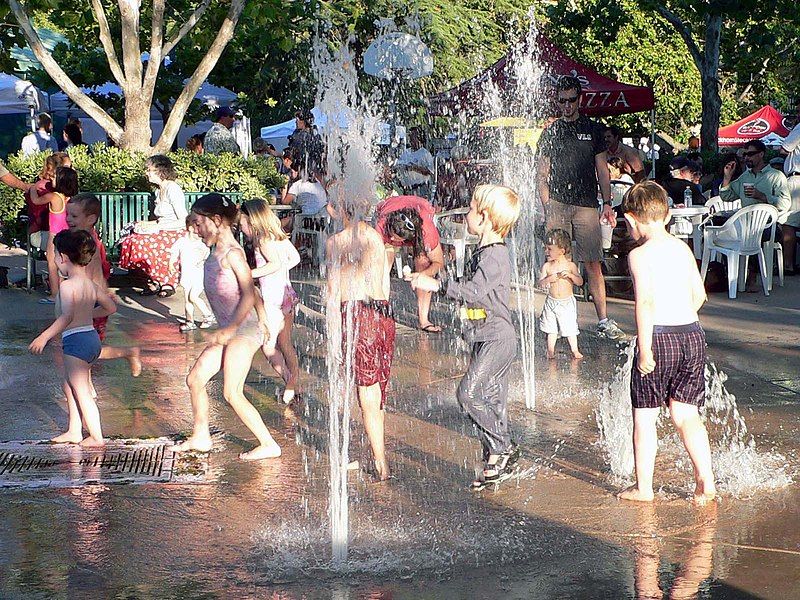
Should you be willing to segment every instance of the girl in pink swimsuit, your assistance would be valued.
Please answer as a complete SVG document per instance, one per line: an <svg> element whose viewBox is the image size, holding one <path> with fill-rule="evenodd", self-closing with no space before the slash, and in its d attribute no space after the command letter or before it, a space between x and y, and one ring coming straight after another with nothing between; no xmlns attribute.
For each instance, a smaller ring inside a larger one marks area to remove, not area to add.
<svg viewBox="0 0 800 600"><path fill-rule="evenodd" d="M55 253L53 241L56 234L69 228L66 219L66 205L70 197L78 194L78 179L77 172L71 168L64 166L56 168L53 182L54 191L40 196L34 186L30 190L30 199L33 204L40 205L49 204L48 220L49 226L49 238L46 250L50 290L49 298L41 299L40 303L53 304L58 294L60 277L55 261Z"/></svg>
<svg viewBox="0 0 800 600"><path fill-rule="evenodd" d="M206 387L211 378L222 369L224 377L223 392L225 399L233 408L242 421L258 439L259 445L251 451L240 454L242 460L256 460L281 456L281 449L272 437L256 408L244 397L243 389L254 355L265 341L264 325L266 321L261 303L256 301L256 292L244 252L234 237L232 227L238 216L238 209L232 201L220 194L208 194L195 201L190 217L204 243L213 249L204 267L205 292L219 325L218 329L191 369L187 379L193 410L193 433L186 441L174 448L176 452L195 450L205 452L210 451L213 445L209 429L209 399Z"/></svg>

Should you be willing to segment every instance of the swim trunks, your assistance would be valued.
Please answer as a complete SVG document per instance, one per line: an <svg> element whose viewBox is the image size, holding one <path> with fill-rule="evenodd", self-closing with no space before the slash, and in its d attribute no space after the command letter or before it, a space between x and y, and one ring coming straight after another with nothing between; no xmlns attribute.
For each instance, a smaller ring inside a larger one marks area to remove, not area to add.
<svg viewBox="0 0 800 600"><path fill-rule="evenodd" d="M578 336L579 334L577 319L577 305L574 295L567 298L554 298L548 295L545 301L540 318L540 330L547 334L556 334L562 337Z"/></svg>
<svg viewBox="0 0 800 600"><path fill-rule="evenodd" d="M672 400L703 407L705 400L705 382L706 342L704 332L698 321L691 324L676 326L655 326L653 337L653 352L656 365L654 372L644 376L637 370L638 351L635 353L631 376L631 400L634 408L658 408Z"/></svg>
<svg viewBox="0 0 800 600"><path fill-rule="evenodd" d="M97 360L102 349L99 335L93 326L81 326L66 331L62 333L62 342L63 354L77 358L91 364Z"/></svg>
<svg viewBox="0 0 800 600"><path fill-rule="evenodd" d="M346 346L348 337L348 307L352 306L352 323L355 329L353 333L355 346L354 353L355 380L357 386L370 386L378 382L381 392L381 409L384 405L393 356L395 337L395 324L389 303L385 300L359 301L343 302L341 306L342 322L342 335L343 357L348 355Z"/></svg>

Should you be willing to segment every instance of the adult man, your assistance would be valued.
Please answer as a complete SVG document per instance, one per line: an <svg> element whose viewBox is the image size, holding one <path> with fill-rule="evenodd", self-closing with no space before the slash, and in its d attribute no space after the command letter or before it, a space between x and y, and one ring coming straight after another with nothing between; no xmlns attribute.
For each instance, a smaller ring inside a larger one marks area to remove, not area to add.
<svg viewBox="0 0 800 600"><path fill-rule="evenodd" d="M218 107L215 112L215 122L207 132L203 143L204 153L214 154L218 154L226 152L234 154L240 154L240 148L231 131L235 120L235 112L229 107Z"/></svg>
<svg viewBox="0 0 800 600"><path fill-rule="evenodd" d="M4 163L0 160L0 181L6 185L13 188L18 189L24 192L28 190L32 185L21 181L14 175L7 170Z"/></svg>
<svg viewBox="0 0 800 600"><path fill-rule="evenodd" d="M430 199L431 184L434 167L434 161L432 155L424 146L423 133L415 127L408 130L408 142L409 146L398 159L395 165L398 181L403 188L404 194L417 196Z"/></svg>
<svg viewBox="0 0 800 600"><path fill-rule="evenodd" d="M576 77L564 76L556 84L557 100L562 116L545 129L539 141L540 157L538 162L537 185L540 198L547 214L547 229L560 228L569 232L576 243L575 260L584 262L589 285L599 322L597 328L598 334L615 340L625 336L614 321L607 317L605 281L601 269L603 255L600 228L600 218L613 226L617 221L611 205L610 180L602 128L578 112L582 89L580 81ZM598 216L597 186L598 180L603 203L602 213Z"/></svg>
<svg viewBox="0 0 800 600"><path fill-rule="evenodd" d="M620 129L613 125L605 127L603 136L606 147L606 151L608 158L618 157L626 163L627 169L636 184L645 179L645 169L641 158L638 151L634 148L621 142L622 135Z"/></svg>
<svg viewBox="0 0 800 600"><path fill-rule="evenodd" d="M786 176L766 163L765 158L766 146L759 139L747 143L743 155L747 169L737 180L731 181L734 166L731 162L724 167L722 184L720 188L720 197L725 201L741 200L742 206L746 206L761 203L768 203L774 206L779 212L779 224L785 222L792 204Z"/></svg>
<svg viewBox="0 0 800 600"><path fill-rule="evenodd" d="M797 233L800 229L800 121L782 143L781 151L786 157L784 164L784 172L788 179L788 187L792 202L790 211L782 228L782 242L785 271L786 275L797 275L797 269L795 265L797 238Z"/></svg>
<svg viewBox="0 0 800 600"><path fill-rule="evenodd" d="M703 196L700 187L694 182L701 174L702 169L699 164L694 162L683 156L678 156L671 161L670 166L670 176L664 179L662 184L673 204L685 204L685 193L686 189L690 189L692 196L692 204L696 206L700 206L704 204L706 199Z"/></svg>
<svg viewBox="0 0 800 600"><path fill-rule="evenodd" d="M35 153L43 151L48 148L53 152L58 152L58 147L57 142L52 136L52 118L46 113L40 113L37 118L38 128L36 132L32 132L24 137L21 144L21 148L23 155L28 156Z"/></svg>

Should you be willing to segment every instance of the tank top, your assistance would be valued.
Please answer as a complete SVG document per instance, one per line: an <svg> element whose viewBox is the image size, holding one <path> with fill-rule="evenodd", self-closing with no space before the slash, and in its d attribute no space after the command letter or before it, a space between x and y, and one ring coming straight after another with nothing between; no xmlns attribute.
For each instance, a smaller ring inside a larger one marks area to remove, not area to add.
<svg viewBox="0 0 800 600"><path fill-rule="evenodd" d="M69 227L66 220L66 205L68 200L64 195L57 192L53 193L62 198L63 202L62 210L58 212L53 212L51 203L50 206L48 219L50 235L54 236L61 231L68 229Z"/></svg>
<svg viewBox="0 0 800 600"><path fill-rule="evenodd" d="M279 307L283 304L284 296L286 287L291 287L288 268L283 267L271 274L260 277L258 281L263 299L265 304L270 304ZM266 260L258 249L255 249L256 268L260 268L268 264ZM278 244L278 251L284 264L289 261L284 255L282 246L283 242L272 242ZM284 241L291 244L289 240Z"/></svg>
<svg viewBox="0 0 800 600"><path fill-rule="evenodd" d="M222 266L222 258L217 258L216 253L212 252L204 265L204 271L205 293L220 327L226 327L232 323L236 308L241 298L241 292L235 274L231 268ZM257 318L252 310L241 325L250 324L257 326ZM233 249L242 249L238 244L227 251L225 258Z"/></svg>

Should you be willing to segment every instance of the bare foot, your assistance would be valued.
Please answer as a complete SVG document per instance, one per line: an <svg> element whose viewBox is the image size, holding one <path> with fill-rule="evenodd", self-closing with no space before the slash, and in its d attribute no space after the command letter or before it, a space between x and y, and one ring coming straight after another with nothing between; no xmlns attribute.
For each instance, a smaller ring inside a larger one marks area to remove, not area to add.
<svg viewBox="0 0 800 600"><path fill-rule="evenodd" d="M375 471L376 469L375 480L378 482L388 481L391 477L391 475L387 461L379 462L375 461Z"/></svg>
<svg viewBox="0 0 800 600"><path fill-rule="evenodd" d="M50 439L51 443L67 443L76 444L80 443L83 439L82 432L73 433L68 431L60 435Z"/></svg>
<svg viewBox="0 0 800 600"><path fill-rule="evenodd" d="M441 327L429 322L425 324L419 324L419 329L427 333L439 333L442 331Z"/></svg>
<svg viewBox="0 0 800 600"><path fill-rule="evenodd" d="M578 351L573 351L573 358L577 360L585 358L584 357L584 355Z"/></svg>
<svg viewBox="0 0 800 600"><path fill-rule="evenodd" d="M283 393L282 399L283 403L288 405L294 400L295 396L295 390L292 388L286 387Z"/></svg>
<svg viewBox="0 0 800 600"><path fill-rule="evenodd" d="M173 446L173 452L178 453L191 451L210 452L213 446L210 436L206 437L198 437L192 436L180 444Z"/></svg>
<svg viewBox="0 0 800 600"><path fill-rule="evenodd" d="M552 360L556 358L556 356L555 352L552 352L552 353L548 351L546 355L548 359Z"/></svg>
<svg viewBox="0 0 800 600"><path fill-rule="evenodd" d="M703 506L711 502L713 502L716 497L716 490L714 484L712 483L708 485L701 482L697 482L693 498L694 503L699 506Z"/></svg>
<svg viewBox="0 0 800 600"><path fill-rule="evenodd" d="M355 471L360 469L360 462L357 460L355 460L348 463L347 468L348 471Z"/></svg>
<svg viewBox="0 0 800 600"><path fill-rule="evenodd" d="M654 499L654 495L652 491L645 491L641 490L636 486L632 486L616 495L620 500L625 500L641 502L652 502Z"/></svg>
<svg viewBox="0 0 800 600"><path fill-rule="evenodd" d="M251 461L272 458L276 458L281 456L281 450L277 443L273 442L270 444L260 445L250 451L241 453L239 456L240 460Z"/></svg>
<svg viewBox="0 0 800 600"><path fill-rule="evenodd" d="M131 369L131 373L133 377L137 377L141 374L142 368L142 364L140 358L140 347L132 347L131 350L131 355L127 357Z"/></svg>
<svg viewBox="0 0 800 600"><path fill-rule="evenodd" d="M101 447L105 446L105 439L100 439L98 440L89 436L80 441L80 446L89 448L94 447Z"/></svg>

